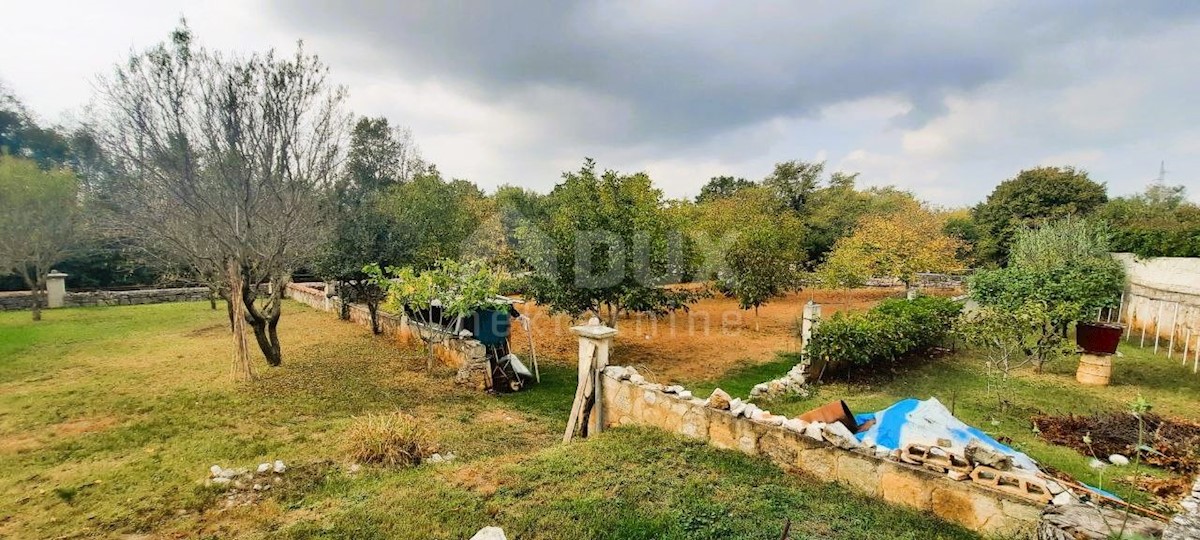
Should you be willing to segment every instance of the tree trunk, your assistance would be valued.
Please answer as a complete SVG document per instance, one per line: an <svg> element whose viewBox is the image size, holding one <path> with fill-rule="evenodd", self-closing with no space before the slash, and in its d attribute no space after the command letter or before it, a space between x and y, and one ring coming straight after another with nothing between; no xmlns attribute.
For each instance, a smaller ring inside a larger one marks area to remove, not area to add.
<svg viewBox="0 0 1200 540"><path fill-rule="evenodd" d="M283 288L276 283L271 289L271 293L263 310L258 309L255 305L257 288L247 285L243 286L243 297L246 307L246 318L254 332L256 341L268 364L273 367L279 367L282 363L282 357L276 329L280 314L279 303Z"/></svg>
<svg viewBox="0 0 1200 540"><path fill-rule="evenodd" d="M33 321L38 321L42 320L42 307L44 304L45 295L43 293L45 283L43 279L38 279L30 275L26 269L19 273L30 291L30 305Z"/></svg>
<svg viewBox="0 0 1200 540"><path fill-rule="evenodd" d="M366 303L369 312L371 329L373 334L377 335L381 334L381 329L378 322L378 311L379 303L369 298Z"/></svg>
<svg viewBox="0 0 1200 540"><path fill-rule="evenodd" d="M339 305L339 318L346 321L350 320L350 302L345 292L351 288L348 282L342 281L337 281L336 289Z"/></svg>
<svg viewBox="0 0 1200 540"><path fill-rule="evenodd" d="M42 320L42 311L43 299L40 290L35 288L31 290L31 301L32 321L38 321Z"/></svg>

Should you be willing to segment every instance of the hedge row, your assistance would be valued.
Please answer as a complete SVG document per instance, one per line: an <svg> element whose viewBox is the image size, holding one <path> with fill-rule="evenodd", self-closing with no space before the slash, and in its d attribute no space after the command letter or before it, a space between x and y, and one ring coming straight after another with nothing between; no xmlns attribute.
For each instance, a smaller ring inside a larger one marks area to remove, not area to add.
<svg viewBox="0 0 1200 540"><path fill-rule="evenodd" d="M817 325L805 353L813 363L834 366L854 365L858 366L896 360L907 355L926 350L942 342L950 331L953 321L961 310L961 305L949 299L937 297L920 297L914 300L890 299L866 312L854 314L838 313Z"/></svg>

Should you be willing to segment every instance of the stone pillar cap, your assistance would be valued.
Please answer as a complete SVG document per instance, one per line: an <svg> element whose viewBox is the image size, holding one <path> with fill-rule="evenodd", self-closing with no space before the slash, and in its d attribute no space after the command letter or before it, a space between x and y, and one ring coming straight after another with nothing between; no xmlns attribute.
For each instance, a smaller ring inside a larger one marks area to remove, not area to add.
<svg viewBox="0 0 1200 540"><path fill-rule="evenodd" d="M576 326L570 328L571 332L581 337L596 339L601 339L613 337L617 334L617 330L598 323L598 321L593 321L586 325Z"/></svg>
<svg viewBox="0 0 1200 540"><path fill-rule="evenodd" d="M47 277L54 278L63 278L68 277L68 274L62 273L52 269L47 275Z"/></svg>

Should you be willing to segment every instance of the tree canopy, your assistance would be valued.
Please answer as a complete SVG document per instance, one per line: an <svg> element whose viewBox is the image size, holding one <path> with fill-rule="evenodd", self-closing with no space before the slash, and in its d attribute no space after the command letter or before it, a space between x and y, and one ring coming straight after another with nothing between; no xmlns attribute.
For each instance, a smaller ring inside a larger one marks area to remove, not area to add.
<svg viewBox="0 0 1200 540"><path fill-rule="evenodd" d="M980 238L978 253L987 260L1001 264L1007 261L1008 251L1018 230L1024 227L1036 227L1046 222L1071 216L1086 216L1098 209L1107 201L1105 185L1091 180L1087 172L1073 167L1056 167L1044 166L1021 171L1017 176L998 185L984 202L974 207L973 216L979 228Z"/></svg>
<svg viewBox="0 0 1200 540"><path fill-rule="evenodd" d="M942 273L965 269L956 256L963 245L961 241L944 233L946 217L911 202L902 209L889 214L866 216L855 228L852 234L838 240L819 272L831 285L852 286L870 277L895 277L907 285L914 283L917 273L928 272Z"/></svg>
<svg viewBox="0 0 1200 540"><path fill-rule="evenodd" d="M688 245L679 226L666 209L663 195L644 173L622 174L610 169L598 174L594 160L587 159L578 171L564 173L563 179L544 200L547 219L524 226L518 233L520 253L532 266L531 293L536 300L557 310L575 314L586 312L600 313L601 307L607 307L610 324L615 324L617 315L624 310L650 312L660 312L681 307L690 293L665 289L666 285L690 278Z"/></svg>
<svg viewBox="0 0 1200 540"><path fill-rule="evenodd" d="M63 260L78 242L80 219L77 194L78 182L74 174L66 169L42 170L35 161L0 153L0 274L11 273L19 275L32 294L32 312L34 320L40 320L47 275L54 264Z"/></svg>
<svg viewBox="0 0 1200 540"><path fill-rule="evenodd" d="M1117 251L1131 252L1141 257L1169 256L1176 257L1200 257L1200 206L1187 200L1185 186L1168 186L1158 183L1149 185L1144 192L1133 196L1111 199L1097 214L1112 225L1112 248Z"/></svg>
<svg viewBox="0 0 1200 540"><path fill-rule="evenodd" d="M98 113L101 140L117 171L110 187L111 227L170 263L190 269L199 280L211 284L236 305L230 319L236 329L245 316L269 365L280 365L283 355L276 331L285 287L293 271L308 263L329 232L323 215L324 191L333 184L343 152L343 138L347 120L342 110L343 90L328 83L326 66L299 47L290 58L270 52L243 57L220 55L196 45L190 30L183 24L171 34L170 41L132 56L103 81ZM241 377L253 376L241 348L237 357ZM270 294L260 299L260 285L269 285Z"/></svg>

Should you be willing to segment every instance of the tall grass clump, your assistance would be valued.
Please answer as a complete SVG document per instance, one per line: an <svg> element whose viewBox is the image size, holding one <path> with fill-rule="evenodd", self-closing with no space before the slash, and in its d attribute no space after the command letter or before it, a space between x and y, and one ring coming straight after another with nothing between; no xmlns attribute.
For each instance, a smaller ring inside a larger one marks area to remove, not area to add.
<svg viewBox="0 0 1200 540"><path fill-rule="evenodd" d="M400 412L379 414L369 414L363 417L356 418L346 432L346 449L351 459L357 462L391 466L414 466L437 451L437 446L433 434L423 423L413 416Z"/></svg>

